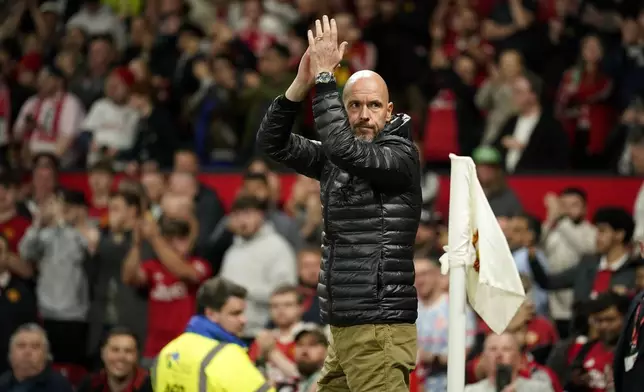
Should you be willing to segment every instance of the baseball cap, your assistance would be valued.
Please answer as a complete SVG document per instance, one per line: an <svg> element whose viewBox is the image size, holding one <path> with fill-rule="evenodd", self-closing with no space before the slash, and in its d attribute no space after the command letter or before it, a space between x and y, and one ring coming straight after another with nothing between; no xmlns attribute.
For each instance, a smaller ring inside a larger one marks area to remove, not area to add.
<svg viewBox="0 0 644 392"><path fill-rule="evenodd" d="M310 335L314 337L316 341L316 343L321 345L328 346L329 342L327 337L325 333L319 326L312 324L304 324L298 329L297 329L294 335L294 341L297 343L300 339L306 335Z"/></svg>
<svg viewBox="0 0 644 392"><path fill-rule="evenodd" d="M472 155L473 160L476 164L499 165L501 164L501 155L499 151L495 148L490 146L478 146L474 151Z"/></svg>

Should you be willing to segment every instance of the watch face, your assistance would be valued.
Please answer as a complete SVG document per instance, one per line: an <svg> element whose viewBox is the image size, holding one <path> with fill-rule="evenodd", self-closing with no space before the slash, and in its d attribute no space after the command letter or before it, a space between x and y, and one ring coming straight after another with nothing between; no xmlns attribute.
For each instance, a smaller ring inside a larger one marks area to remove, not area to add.
<svg viewBox="0 0 644 392"><path fill-rule="evenodd" d="M328 72L321 72L317 77L317 81L323 83L328 83L332 78L332 74Z"/></svg>

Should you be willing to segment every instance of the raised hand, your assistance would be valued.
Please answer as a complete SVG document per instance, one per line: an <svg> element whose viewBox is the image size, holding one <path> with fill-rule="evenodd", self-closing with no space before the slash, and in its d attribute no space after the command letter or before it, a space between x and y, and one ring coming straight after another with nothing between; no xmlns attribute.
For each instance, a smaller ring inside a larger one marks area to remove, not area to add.
<svg viewBox="0 0 644 392"><path fill-rule="evenodd" d="M314 75L324 72L328 72L332 73L339 64L342 59L348 43L343 41L338 47L338 35L336 23L334 19L330 19L325 15L322 20L316 20L315 25L315 34L310 29L308 32L309 50L308 48L312 68L314 71Z"/></svg>

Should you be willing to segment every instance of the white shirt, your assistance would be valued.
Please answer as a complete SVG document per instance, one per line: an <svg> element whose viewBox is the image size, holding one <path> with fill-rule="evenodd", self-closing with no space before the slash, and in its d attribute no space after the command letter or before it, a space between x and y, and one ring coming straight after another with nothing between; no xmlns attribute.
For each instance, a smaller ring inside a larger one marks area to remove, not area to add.
<svg viewBox="0 0 644 392"><path fill-rule="evenodd" d="M77 27L82 28L89 36L104 34L111 34L114 38L117 47L121 49L125 47L127 38L125 28L121 21L111 10L108 6L102 5L96 12L92 13L83 8L71 17L67 24L67 28Z"/></svg>
<svg viewBox="0 0 644 392"><path fill-rule="evenodd" d="M136 137L137 125L141 116L135 110L126 105L118 105L108 98L102 98L93 104L81 128L93 133L93 139L99 146L103 146L120 150L127 150L133 147ZM88 160L90 164L94 163L100 157L100 152L91 151L89 155Z"/></svg>
<svg viewBox="0 0 644 392"><path fill-rule="evenodd" d="M79 131L79 127L85 116L85 112L79 99L71 93L66 93L62 97L58 95L46 98L43 100L38 113L35 112L40 98L36 95L29 98L22 106L13 128L14 136L20 139L24 136L26 131L28 118L31 116L37 123L37 130L32 133L28 141L31 152L35 154L44 152L49 153L55 153L58 145L59 137L75 137ZM72 159L73 153L70 151L63 159L64 164ZM63 100L60 109L59 117L56 125L57 112L57 107L61 99ZM57 128L57 132L53 131Z"/></svg>
<svg viewBox="0 0 644 392"><path fill-rule="evenodd" d="M616 262L613 262L615 263L609 265L606 256L602 256L600 260L600 262L598 270L601 271L609 270L613 272L614 272L620 269L629 259L629 254L627 253L621 258Z"/></svg>
<svg viewBox="0 0 644 392"><path fill-rule="evenodd" d="M523 145L527 145L536 126L540 118L541 113L539 112L529 116L519 116L516 123L513 135L513 138ZM506 160L506 169L508 173L513 173L522 155L523 151L522 149L512 149L507 151Z"/></svg>

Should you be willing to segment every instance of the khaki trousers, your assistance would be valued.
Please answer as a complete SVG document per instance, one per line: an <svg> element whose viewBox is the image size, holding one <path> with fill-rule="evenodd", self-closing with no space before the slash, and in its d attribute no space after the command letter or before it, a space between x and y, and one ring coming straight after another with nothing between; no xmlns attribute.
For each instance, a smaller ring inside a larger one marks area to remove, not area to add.
<svg viewBox="0 0 644 392"><path fill-rule="evenodd" d="M408 392L410 373L416 365L417 345L417 332L415 324L370 324L346 327L337 327L331 326L331 337L327 355L318 384L317 392Z"/></svg>

